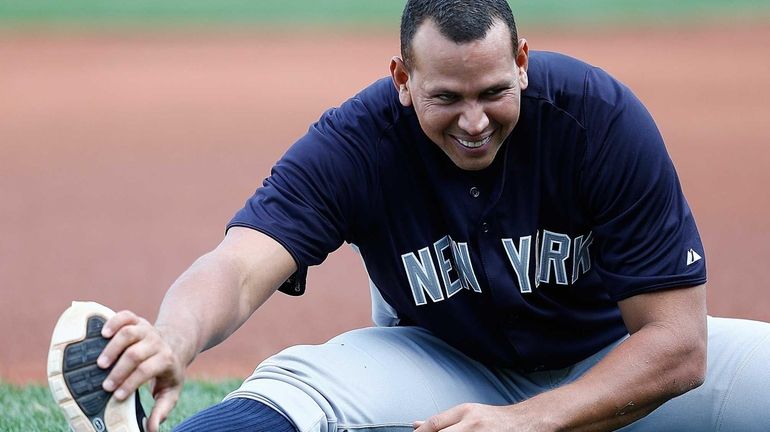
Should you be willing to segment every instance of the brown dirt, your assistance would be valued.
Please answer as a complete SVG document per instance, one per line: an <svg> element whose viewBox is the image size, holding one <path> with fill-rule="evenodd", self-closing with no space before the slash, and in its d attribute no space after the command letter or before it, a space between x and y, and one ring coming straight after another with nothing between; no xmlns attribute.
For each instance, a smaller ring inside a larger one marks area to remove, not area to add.
<svg viewBox="0 0 770 432"><path fill-rule="evenodd" d="M57 316L74 299L89 299L154 318L166 287L197 257L220 241L225 223L267 174L271 165L325 108L334 105L387 72L390 56L397 53L398 43L394 36L336 35L271 36L259 34L199 35L99 36L1 35L0 40L0 241L0 379L17 382L44 381L46 348ZM763 260L770 255L770 194L764 188L770 178L770 80L770 26L734 26L582 33L541 31L527 35L533 48L565 52L605 68L632 87L654 115L667 141L706 244L710 269L710 313L770 320L770 280ZM344 247L321 266L311 270L309 293L300 299L277 295L228 341L200 357L193 366L194 376L246 376L262 358L290 344L320 342L346 329L369 324L368 290L364 272L350 248Z"/></svg>

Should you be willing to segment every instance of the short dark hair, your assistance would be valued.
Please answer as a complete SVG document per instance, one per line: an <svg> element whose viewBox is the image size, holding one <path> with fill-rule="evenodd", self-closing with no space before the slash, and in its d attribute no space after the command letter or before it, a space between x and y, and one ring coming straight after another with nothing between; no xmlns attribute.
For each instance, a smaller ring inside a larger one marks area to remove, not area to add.
<svg viewBox="0 0 770 432"><path fill-rule="evenodd" d="M402 58L407 68L411 68L410 64L412 60L412 41L419 26L429 19L435 23L440 33L452 41L459 44L482 39L498 20L506 24L509 28L514 56L518 54L518 38L513 14L507 0L408 0L402 15L400 32L401 50Z"/></svg>

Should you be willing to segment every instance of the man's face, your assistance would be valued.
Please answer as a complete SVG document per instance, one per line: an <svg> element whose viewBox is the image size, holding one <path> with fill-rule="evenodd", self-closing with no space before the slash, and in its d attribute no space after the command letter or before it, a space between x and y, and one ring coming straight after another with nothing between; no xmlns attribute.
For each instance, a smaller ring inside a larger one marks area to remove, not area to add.
<svg viewBox="0 0 770 432"><path fill-rule="evenodd" d="M519 55L513 56L509 29L502 21L490 29L484 39L461 44L453 42L442 35L432 21L428 20L419 27L412 41L412 70L407 70L399 57L391 61L391 72L403 106L413 105L423 131L460 168L466 170L482 170L491 164L503 142L515 127L519 117L521 91L527 87L527 43L523 38L520 42Z"/></svg>

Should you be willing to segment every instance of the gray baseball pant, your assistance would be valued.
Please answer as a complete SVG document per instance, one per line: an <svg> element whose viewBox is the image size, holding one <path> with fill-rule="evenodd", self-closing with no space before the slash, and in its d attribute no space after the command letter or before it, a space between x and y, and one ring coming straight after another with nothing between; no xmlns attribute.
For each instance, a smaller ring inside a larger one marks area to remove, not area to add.
<svg viewBox="0 0 770 432"><path fill-rule="evenodd" d="M577 379L613 349L622 339L584 360L564 369L527 373L506 369L490 368L468 357L422 329L413 327L374 327L347 332L321 345L302 345L289 348L261 363L241 387L225 398L241 397L254 399L273 407L289 419L300 432L403 432L412 431L412 421L422 420L459 404L471 402L495 405L513 404ZM627 432L646 431L715 431L770 432L770 324L754 321L709 317L708 376L701 387L669 401L648 416L622 429Z"/></svg>

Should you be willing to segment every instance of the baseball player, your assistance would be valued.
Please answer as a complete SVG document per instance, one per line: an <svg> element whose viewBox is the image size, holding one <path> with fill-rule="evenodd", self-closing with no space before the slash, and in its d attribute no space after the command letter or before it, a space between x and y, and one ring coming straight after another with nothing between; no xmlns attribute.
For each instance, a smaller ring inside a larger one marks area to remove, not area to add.
<svg viewBox="0 0 770 432"><path fill-rule="evenodd" d="M294 346L266 360L226 400L184 421L176 431L242 430L257 431L549 431L566 430L687 431L770 431L770 324L751 321L706 317L706 257L694 220L661 137L650 115L629 89L598 68L561 54L530 51L528 42L518 36L510 8L505 0L408 0L401 18L401 56L391 59L390 76L372 84L337 108L329 110L288 150L262 185L230 222L223 242L192 265L168 290L155 325L126 311L107 317L99 336L111 340L91 358L97 367L110 371L87 381L101 386L117 402L127 401L141 384L150 380L156 402L146 427L154 432L178 400L187 366L198 353L226 339L277 289L293 296L304 293L306 270L346 242L356 245L371 281L375 327L351 331L318 346ZM81 312L67 326L86 327L88 312ZM124 402L122 419L131 418Z"/></svg>

